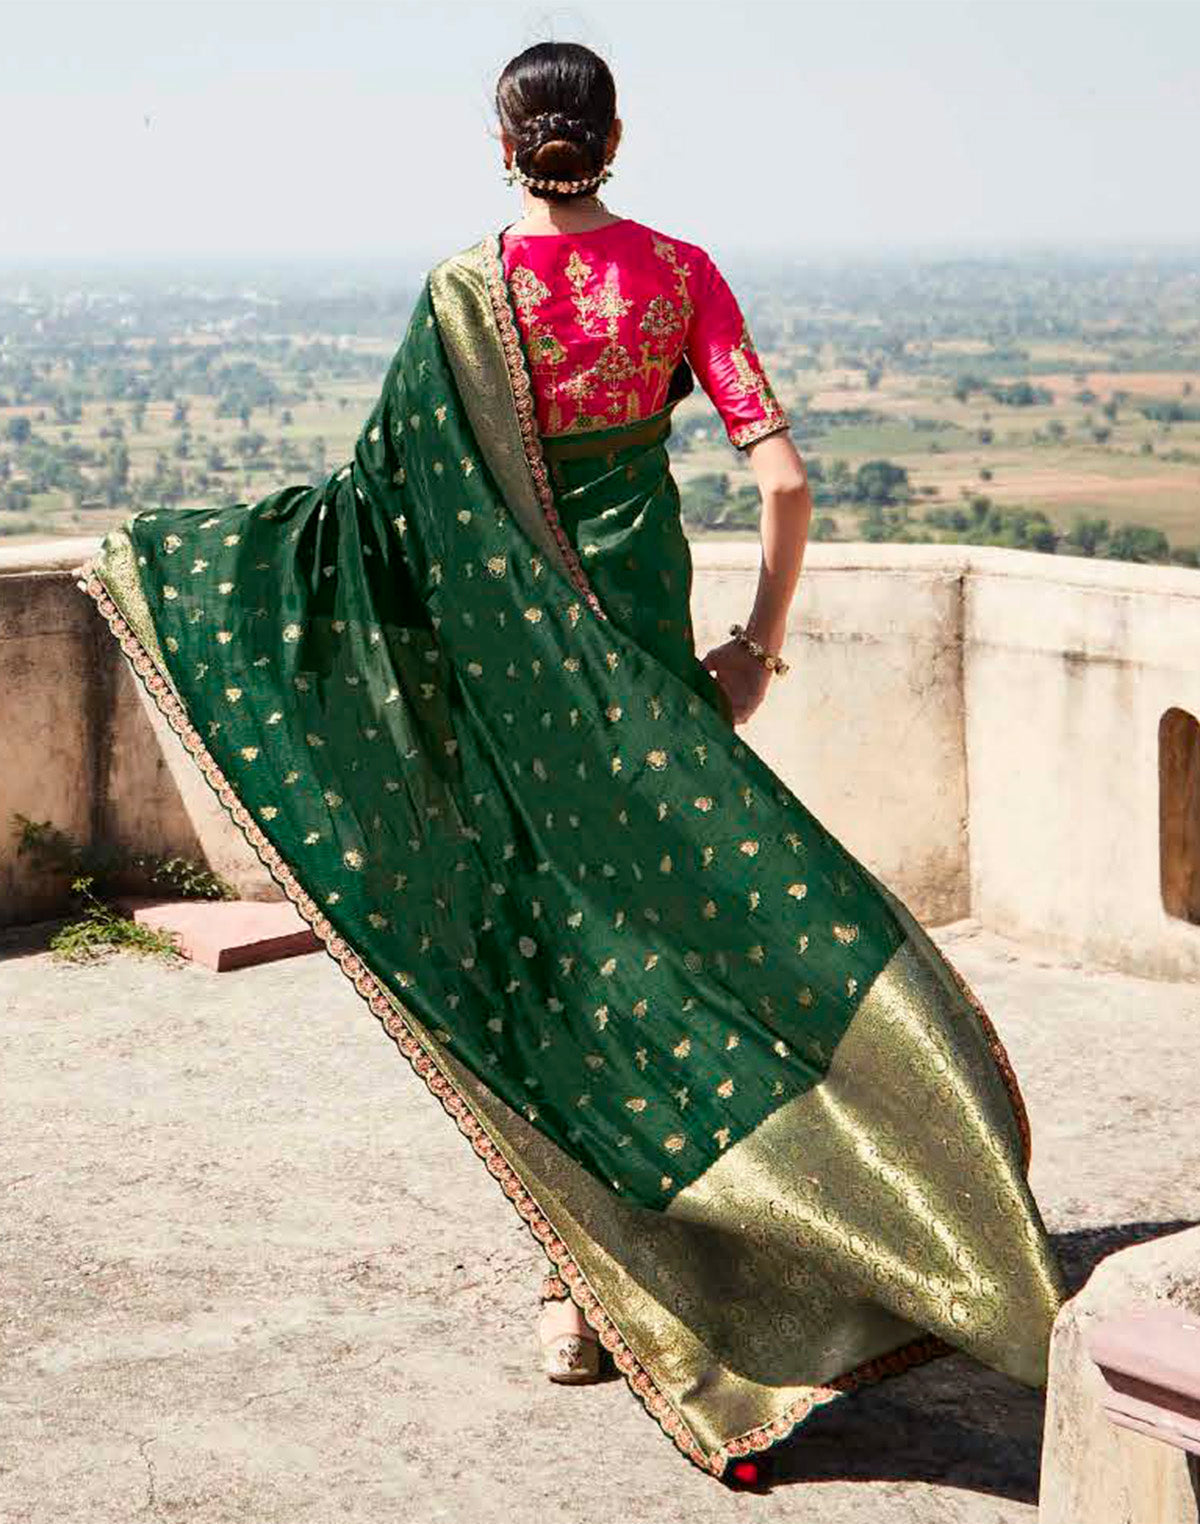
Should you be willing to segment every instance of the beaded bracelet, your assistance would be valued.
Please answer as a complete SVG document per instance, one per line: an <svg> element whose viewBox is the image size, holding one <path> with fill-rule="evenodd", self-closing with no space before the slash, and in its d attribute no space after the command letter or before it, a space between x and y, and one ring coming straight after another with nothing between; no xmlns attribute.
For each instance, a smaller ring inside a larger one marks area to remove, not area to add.
<svg viewBox="0 0 1200 1524"><path fill-rule="evenodd" d="M730 633L756 657L762 665L780 677L789 670L789 664L777 653L768 652L762 644L749 635L743 625L735 623L730 628Z"/></svg>

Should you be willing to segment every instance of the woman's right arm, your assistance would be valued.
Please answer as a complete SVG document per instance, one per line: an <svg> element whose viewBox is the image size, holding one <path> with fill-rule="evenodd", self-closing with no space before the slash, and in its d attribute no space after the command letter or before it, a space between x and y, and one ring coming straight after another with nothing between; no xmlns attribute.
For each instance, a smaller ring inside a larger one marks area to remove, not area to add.
<svg viewBox="0 0 1200 1524"><path fill-rule="evenodd" d="M786 637L789 610L801 570L813 508L805 467L791 436L788 419L769 382L738 303L723 275L707 255L697 250L696 304L688 335L687 352L694 371L720 415L731 445L745 453L761 497L760 531L762 555L754 603L745 622L746 632L771 652L780 652ZM772 676L742 643L731 639L708 652L702 660L724 686L732 705L736 724L748 719L764 698Z"/></svg>
<svg viewBox="0 0 1200 1524"><path fill-rule="evenodd" d="M805 469L789 430L770 434L747 447L748 461L756 480L762 503L760 526L762 553L758 584L753 607L745 623L747 632L771 651L780 651L786 637L789 611L802 566L811 520L813 505Z"/></svg>
<svg viewBox="0 0 1200 1524"><path fill-rule="evenodd" d="M812 501L803 464L787 430L770 433L745 448L763 501L760 522L762 554L755 600L745 624L747 633L771 652L781 652L786 636L789 610L801 568L812 512ZM739 640L731 638L707 652L701 661L723 687L732 707L734 725L746 722L760 705L774 677Z"/></svg>

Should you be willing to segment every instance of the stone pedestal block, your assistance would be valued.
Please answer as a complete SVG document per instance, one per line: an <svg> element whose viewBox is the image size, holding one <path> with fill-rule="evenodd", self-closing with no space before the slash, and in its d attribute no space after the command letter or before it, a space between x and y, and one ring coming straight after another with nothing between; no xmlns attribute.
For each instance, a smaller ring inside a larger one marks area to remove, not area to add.
<svg viewBox="0 0 1200 1524"><path fill-rule="evenodd" d="M1102 1326L1123 1314L1165 1306L1200 1315L1200 1228L1191 1228L1115 1253L1100 1264L1085 1287L1060 1313L1053 1332L1040 1494L1039 1524L1196 1524L1200 1519L1200 1472L1196 1458L1180 1448L1114 1424L1104 1409L1109 1390L1092 1354L1095 1335Z"/></svg>

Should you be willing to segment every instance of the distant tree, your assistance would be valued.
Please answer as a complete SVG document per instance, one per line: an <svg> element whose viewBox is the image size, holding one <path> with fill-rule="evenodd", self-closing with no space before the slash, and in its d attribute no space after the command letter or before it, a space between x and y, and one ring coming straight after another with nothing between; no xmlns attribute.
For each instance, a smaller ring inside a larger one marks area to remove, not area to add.
<svg viewBox="0 0 1200 1524"><path fill-rule="evenodd" d="M974 391L985 389L986 385L985 380L970 374L964 374L957 377L953 389L953 396L960 402L967 402Z"/></svg>
<svg viewBox="0 0 1200 1524"><path fill-rule="evenodd" d="M997 384L989 388L989 395L997 402L1008 406L1021 407L1036 405L1051 405L1054 400L1053 393L1046 388L1033 386L1027 379L1006 385Z"/></svg>
<svg viewBox="0 0 1200 1524"><path fill-rule="evenodd" d="M854 475L852 496L856 502L871 505L895 504L909 499L911 495L907 469L887 460L871 460L860 465Z"/></svg>
<svg viewBox="0 0 1200 1524"><path fill-rule="evenodd" d="M1070 553L1089 557L1104 554L1104 549L1108 542L1110 533L1109 521L1104 518L1090 518L1080 515L1076 518L1064 537L1064 544Z"/></svg>
<svg viewBox="0 0 1200 1524"><path fill-rule="evenodd" d="M730 504L730 481L727 473L704 473L693 478L685 484L682 491L683 515L688 522L703 528L714 528L723 522Z"/></svg>
<svg viewBox="0 0 1200 1524"><path fill-rule="evenodd" d="M123 441L113 441L105 456L104 467L99 484L101 497L108 508L115 508L125 502L127 497L130 471L129 451Z"/></svg>
<svg viewBox="0 0 1200 1524"><path fill-rule="evenodd" d="M1170 551L1169 541L1162 531L1146 525L1122 525L1112 534L1106 553L1109 558L1138 562L1161 562L1169 559Z"/></svg>
<svg viewBox="0 0 1200 1524"><path fill-rule="evenodd" d="M266 436L260 432L255 431L246 433L238 437L233 446L235 452L248 462L259 458L268 442Z"/></svg>
<svg viewBox="0 0 1200 1524"><path fill-rule="evenodd" d="M9 419L6 430L7 436L14 444L22 445L28 442L32 434L32 426L28 417L20 415Z"/></svg>
<svg viewBox="0 0 1200 1524"><path fill-rule="evenodd" d="M1200 405L1187 405L1176 400L1150 402L1141 407L1142 415L1152 421L1156 421L1167 425L1178 422L1193 422L1200 421Z"/></svg>
<svg viewBox="0 0 1200 1524"><path fill-rule="evenodd" d="M933 507L926 512L925 517L926 524L960 534L965 533L971 526L972 521L961 508Z"/></svg>

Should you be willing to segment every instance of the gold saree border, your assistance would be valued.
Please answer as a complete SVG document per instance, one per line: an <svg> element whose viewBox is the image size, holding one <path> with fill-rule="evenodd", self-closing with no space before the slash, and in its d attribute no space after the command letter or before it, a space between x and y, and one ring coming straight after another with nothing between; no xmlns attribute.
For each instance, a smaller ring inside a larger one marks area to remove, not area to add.
<svg viewBox="0 0 1200 1524"><path fill-rule="evenodd" d="M478 245L437 263L428 274L429 301L445 357L480 453L490 470L507 511L532 542L552 561L568 585L572 582L558 542L546 520L528 466L525 443L511 385L508 363L502 348Z"/></svg>
<svg viewBox="0 0 1200 1524"><path fill-rule="evenodd" d="M492 232L481 241L480 249L484 263L484 274L508 371L514 401L518 415L527 463L544 516L558 543L573 583L596 615L603 620L608 617L588 579L575 549L560 523L537 424L532 380L503 271L501 234Z"/></svg>
<svg viewBox="0 0 1200 1524"><path fill-rule="evenodd" d="M77 586L92 598L143 687L198 766L226 812L329 954L354 986L412 1068L452 1118L525 1223L635 1395L685 1457L706 1473L720 1475L734 1451L705 1452L678 1411L660 1390L621 1335L617 1325L592 1290L545 1211L504 1156L463 1091L450 1079L414 1032L415 1020L379 981L348 940L340 935L306 890L235 791L188 716L184 703L112 596L97 568L99 556L75 568Z"/></svg>

